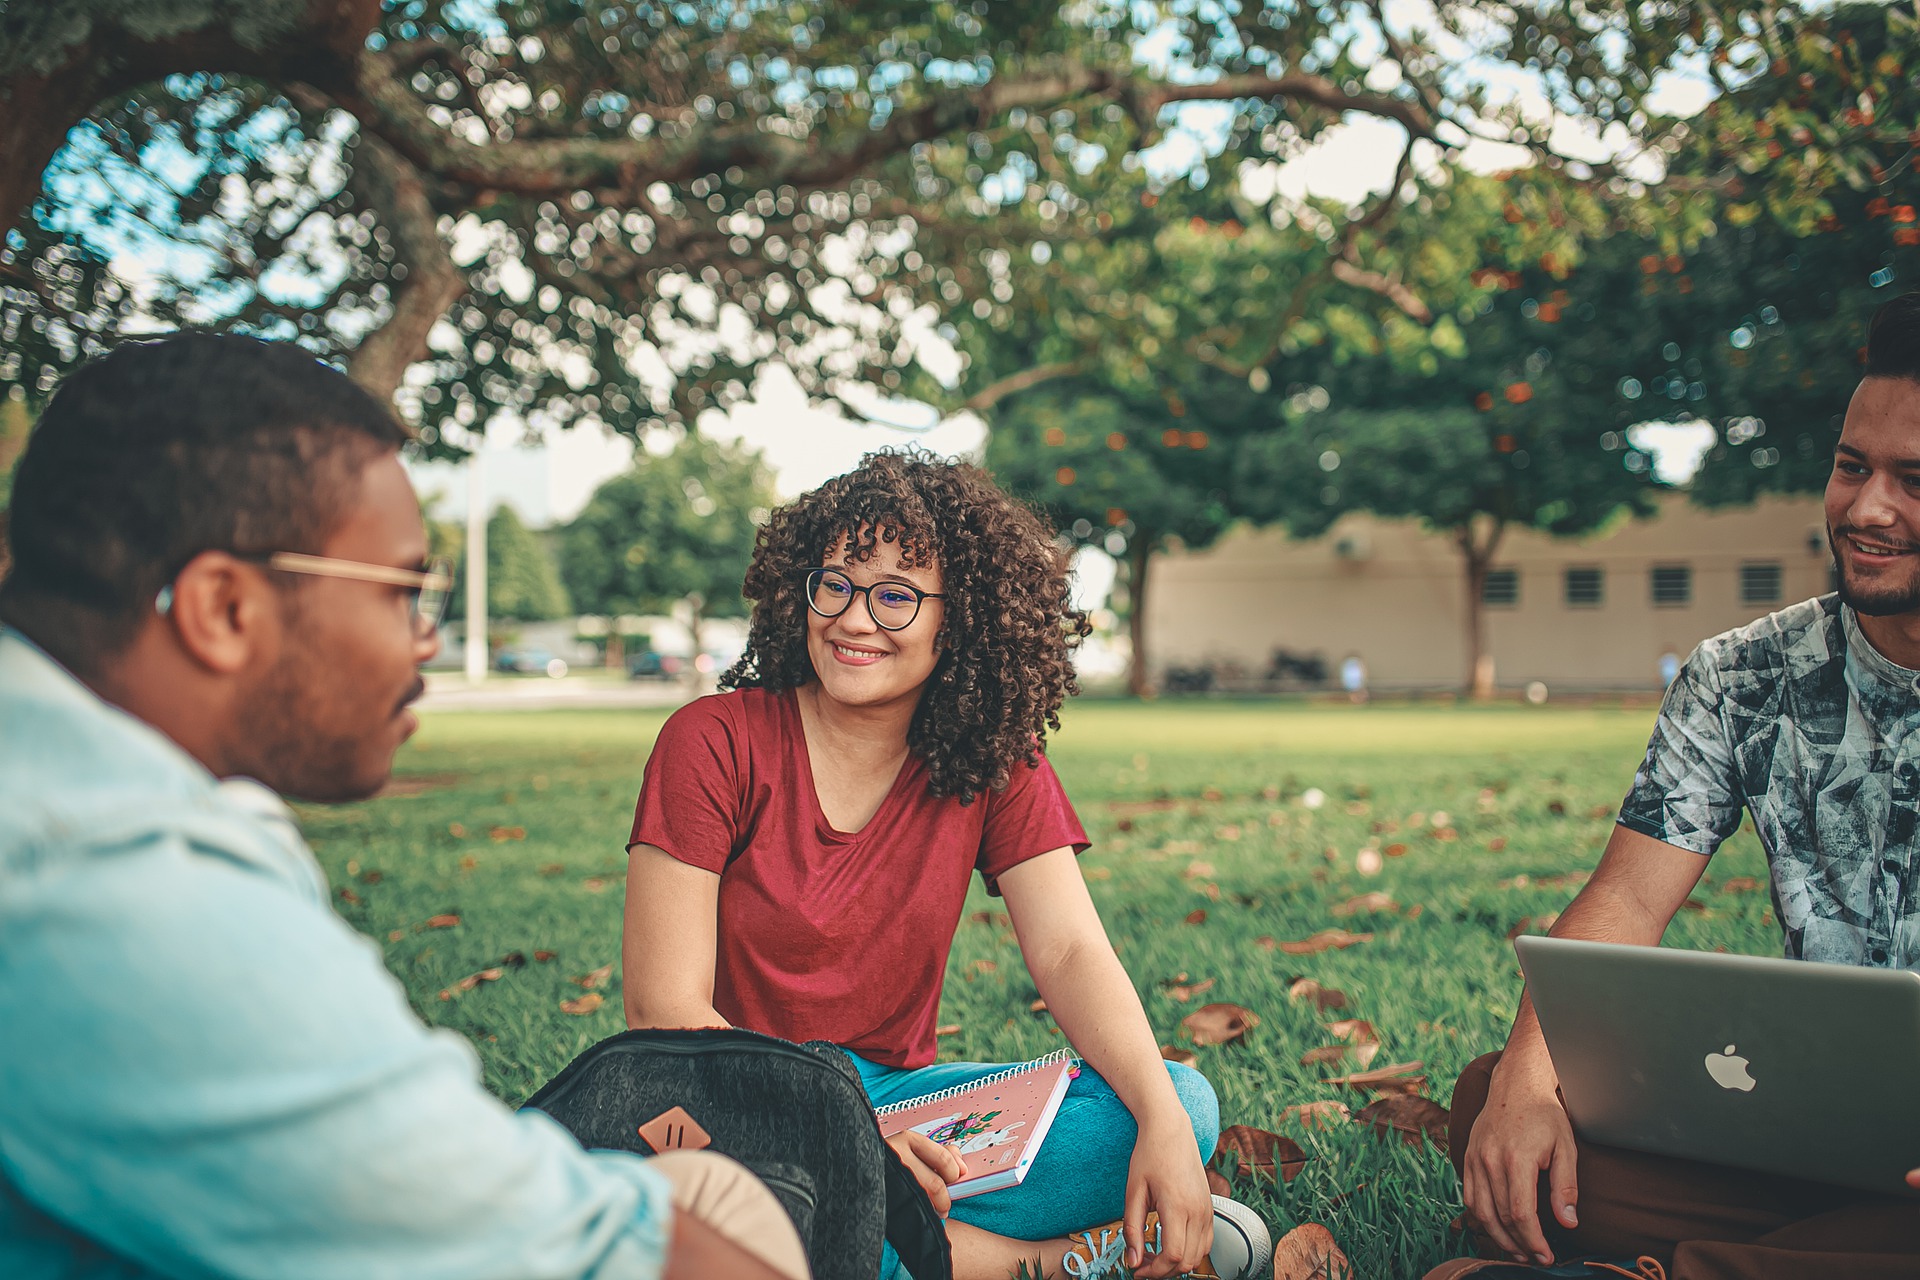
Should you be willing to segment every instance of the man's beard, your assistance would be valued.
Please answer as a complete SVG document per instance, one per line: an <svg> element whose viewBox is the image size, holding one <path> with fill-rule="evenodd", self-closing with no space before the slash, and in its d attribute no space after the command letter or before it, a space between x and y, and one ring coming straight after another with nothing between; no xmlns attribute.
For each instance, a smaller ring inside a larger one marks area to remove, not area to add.
<svg viewBox="0 0 1920 1280"><path fill-rule="evenodd" d="M1829 544L1838 573L1838 592L1842 602L1859 614L1872 617L1896 616L1920 610L1920 570L1913 569L1913 561L1909 561L1909 575L1905 583L1891 583L1870 589L1864 589L1850 581L1849 558L1842 550L1840 542L1845 533L1837 533L1829 526Z"/></svg>
<svg viewBox="0 0 1920 1280"><path fill-rule="evenodd" d="M363 799L380 789L386 777L364 778L365 735L342 731L327 713L337 704L322 687L327 675L324 662L290 645L274 668L265 675L246 700L240 717L243 748L247 753L256 779L280 794L308 801L329 803Z"/></svg>

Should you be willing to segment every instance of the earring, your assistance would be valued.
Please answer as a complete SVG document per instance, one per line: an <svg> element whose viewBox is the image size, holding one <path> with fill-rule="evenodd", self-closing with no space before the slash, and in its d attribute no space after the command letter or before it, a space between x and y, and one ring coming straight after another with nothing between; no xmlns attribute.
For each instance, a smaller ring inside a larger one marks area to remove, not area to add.
<svg viewBox="0 0 1920 1280"><path fill-rule="evenodd" d="M164 617L169 615L174 601L174 587L169 584L161 589L157 594L154 601L154 609L159 615Z"/></svg>

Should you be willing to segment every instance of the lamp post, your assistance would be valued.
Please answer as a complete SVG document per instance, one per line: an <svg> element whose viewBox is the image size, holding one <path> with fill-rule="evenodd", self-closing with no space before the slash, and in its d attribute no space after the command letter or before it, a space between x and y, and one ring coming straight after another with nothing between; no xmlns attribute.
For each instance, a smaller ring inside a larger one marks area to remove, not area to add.
<svg viewBox="0 0 1920 1280"><path fill-rule="evenodd" d="M484 486L483 455L485 438L483 430L475 435L468 465L468 495L466 540L466 602L465 675L470 684L484 681L488 668L487 622L487 531L488 513Z"/></svg>

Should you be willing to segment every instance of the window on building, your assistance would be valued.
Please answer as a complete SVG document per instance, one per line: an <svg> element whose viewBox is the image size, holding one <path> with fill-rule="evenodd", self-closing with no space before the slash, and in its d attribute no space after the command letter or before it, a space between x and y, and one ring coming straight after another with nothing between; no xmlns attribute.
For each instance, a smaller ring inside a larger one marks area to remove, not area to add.
<svg viewBox="0 0 1920 1280"><path fill-rule="evenodd" d="M1482 604L1489 606L1516 606L1519 602L1519 574L1515 568L1496 568L1488 571L1483 585Z"/></svg>
<svg viewBox="0 0 1920 1280"><path fill-rule="evenodd" d="M1565 603L1570 607L1597 607L1604 603L1604 570L1597 567L1576 567L1565 570L1564 589Z"/></svg>
<svg viewBox="0 0 1920 1280"><path fill-rule="evenodd" d="M1692 595L1691 567L1684 565L1653 566L1650 577L1652 603L1656 606L1683 606L1691 603Z"/></svg>
<svg viewBox="0 0 1920 1280"><path fill-rule="evenodd" d="M1762 604L1779 602L1783 593L1783 568L1780 562L1748 562L1740 566L1740 599L1743 604Z"/></svg>

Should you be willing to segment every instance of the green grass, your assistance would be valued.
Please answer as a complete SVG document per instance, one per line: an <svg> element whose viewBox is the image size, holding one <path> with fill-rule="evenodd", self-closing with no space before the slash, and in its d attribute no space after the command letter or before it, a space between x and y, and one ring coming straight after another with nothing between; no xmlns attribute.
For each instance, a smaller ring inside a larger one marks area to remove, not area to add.
<svg viewBox="0 0 1920 1280"><path fill-rule="evenodd" d="M1384 1042L1376 1064L1417 1059L1426 1064L1429 1093L1444 1103L1464 1063L1501 1043L1520 984L1507 930L1562 906L1597 857L1651 726L1652 708L1477 708L1279 703L1076 704L1050 753L1095 842L1083 861L1094 896L1162 1040L1177 1043L1180 1018L1206 1000L1239 1002L1262 1019L1240 1044L1199 1048L1199 1064L1219 1090L1224 1122L1279 1129L1309 1148L1306 1172L1287 1185L1236 1183L1279 1232L1309 1219L1329 1226L1364 1277L1411 1277L1462 1248L1447 1225L1460 1208L1448 1162L1431 1148L1381 1142L1360 1125L1321 1133L1278 1122L1285 1106L1325 1098L1366 1101L1323 1082L1342 1068L1300 1067L1303 1051L1330 1042L1323 1024L1343 1015L1371 1020ZM664 711L437 714L401 759L398 793L366 804L304 811L303 820L348 920L379 941L422 1015L475 1041L491 1090L516 1103L590 1043L622 1028L617 976L599 1012L571 1017L558 1006L583 992L567 980L618 959L625 839L643 763ZM1060 1045L1057 1028L1027 1010L1035 994L1009 930L992 917L963 922L954 943L941 1019L962 1029L941 1042L944 1059L1020 1060ZM1743 830L1668 935L1670 945L1768 954L1779 946L1764 892L1723 890L1729 878L1766 876L1757 843ZM1296 957L1260 946L1337 926L1375 935L1350 949ZM1325 1015L1285 994L1293 976L1310 976L1349 995L1349 1009ZM437 993L517 950L529 963L444 1002ZM1342 919L1333 908L1374 889L1390 894L1401 910ZM1160 985L1181 972L1217 985L1185 1004ZM1365 845L1398 852L1371 878L1355 869ZM967 914L998 908L976 884ZM441 913L460 916L457 928L426 928ZM1434 814L1443 813L1456 838L1435 834ZM1302 798L1314 788L1327 798L1314 810Z"/></svg>

